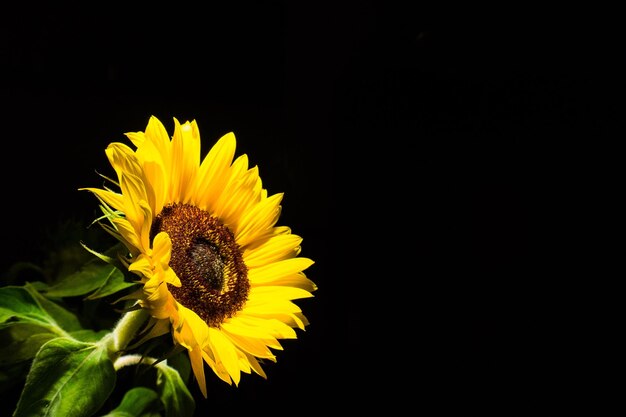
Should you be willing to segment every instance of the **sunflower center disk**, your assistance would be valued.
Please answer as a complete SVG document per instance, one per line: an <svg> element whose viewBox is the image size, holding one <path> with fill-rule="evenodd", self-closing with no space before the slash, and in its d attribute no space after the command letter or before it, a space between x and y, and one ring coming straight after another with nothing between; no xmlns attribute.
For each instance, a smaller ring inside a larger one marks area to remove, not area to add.
<svg viewBox="0 0 626 417"><path fill-rule="evenodd" d="M223 288L224 278L224 263L220 257L218 249L209 242L200 240L192 245L189 251L189 256L191 263L190 267L195 269L200 276L204 275L207 282L207 287L211 290L219 292Z"/></svg>
<svg viewBox="0 0 626 417"><path fill-rule="evenodd" d="M160 232L167 232L172 242L170 266L176 273L182 283L181 287L169 286L169 290L178 302L198 314L209 326L218 327L226 319L232 316L243 307L248 295L250 286L247 277L247 268L243 260L241 251L235 240L232 232L216 218L205 211L191 205L177 203L166 206L156 218L151 231L151 239Z"/></svg>

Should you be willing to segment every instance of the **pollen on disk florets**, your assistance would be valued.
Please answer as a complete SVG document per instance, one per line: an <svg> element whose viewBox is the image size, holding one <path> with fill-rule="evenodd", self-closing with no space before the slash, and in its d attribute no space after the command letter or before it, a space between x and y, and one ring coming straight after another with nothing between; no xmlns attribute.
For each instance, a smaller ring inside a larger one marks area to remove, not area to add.
<svg viewBox="0 0 626 417"><path fill-rule="evenodd" d="M195 312L211 327L218 327L227 318L231 317L242 308L247 299L250 287L247 275L247 268L243 260L242 253L234 238L232 231L215 217L193 205L178 203L166 205L154 221L151 231L151 240L160 232L167 232L172 242L171 258L169 264L181 281L181 287L170 286L169 290L179 303Z"/></svg>

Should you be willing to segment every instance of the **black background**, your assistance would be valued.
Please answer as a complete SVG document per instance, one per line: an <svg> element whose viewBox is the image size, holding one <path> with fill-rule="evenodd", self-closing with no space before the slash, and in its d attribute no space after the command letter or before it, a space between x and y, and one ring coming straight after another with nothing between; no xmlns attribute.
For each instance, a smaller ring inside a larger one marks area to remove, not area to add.
<svg viewBox="0 0 626 417"><path fill-rule="evenodd" d="M38 260L46 226L67 219L92 220L98 213L95 198L77 188L101 185L97 173L109 169L103 148L111 141L124 141L123 132L143 130L150 115L156 115L172 133L173 119L198 121L205 151L222 135L232 130L238 138L238 153L246 153L258 168L268 192L285 192L281 222L304 238L302 255L316 260L307 275L320 286L315 298L300 303L312 325L294 341L287 341L276 363L267 367L268 380L245 375L238 389L209 378L209 401L198 400L198 416L218 405L240 410L252 406L278 411L365 407L377 403L391 409L404 403L418 412L436 405L440 410L557 412L567 397L562 383L576 379L582 369L568 366L571 350L563 347L572 319L572 271L581 272L588 261L575 255L588 230L581 220L590 199L596 199L598 166L609 177L616 168L597 147L617 134L609 125L619 117L617 93L623 86L621 32L607 14L598 19L587 11L479 10L487 24L470 18L453 21L421 5L399 8L368 1L322 6L263 1L136 8L91 4L75 8L44 7L5 15L2 30L2 183L3 270L17 260Z"/></svg>

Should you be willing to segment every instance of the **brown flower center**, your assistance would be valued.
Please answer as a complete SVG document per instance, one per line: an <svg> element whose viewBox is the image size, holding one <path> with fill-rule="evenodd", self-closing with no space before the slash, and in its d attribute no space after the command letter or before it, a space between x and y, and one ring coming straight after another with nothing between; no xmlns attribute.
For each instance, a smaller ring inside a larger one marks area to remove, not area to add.
<svg viewBox="0 0 626 417"><path fill-rule="evenodd" d="M181 287L169 286L169 290L178 302L198 314L209 326L218 327L227 318L231 317L242 308L247 299L250 287L247 275L247 268L243 260L241 251L235 240L232 231L207 212L188 204L175 203L165 207L155 220L151 230L151 240L160 232L167 232L172 243L170 266L176 273L182 283Z"/></svg>

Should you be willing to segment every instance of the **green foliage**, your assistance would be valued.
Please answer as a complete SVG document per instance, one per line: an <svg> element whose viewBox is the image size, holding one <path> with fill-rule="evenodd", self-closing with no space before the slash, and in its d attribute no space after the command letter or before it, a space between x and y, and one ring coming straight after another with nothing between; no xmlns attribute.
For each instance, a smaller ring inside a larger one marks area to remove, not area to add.
<svg viewBox="0 0 626 417"><path fill-rule="evenodd" d="M89 294L88 299L95 299L108 296L135 285L134 283L125 281L124 274L115 266L106 263L100 260L93 260L77 271L59 280L45 291L46 296L50 298L70 297L81 296Z"/></svg>
<svg viewBox="0 0 626 417"><path fill-rule="evenodd" d="M196 402L185 384L189 381L190 365L186 351L172 355L175 350L170 338L158 338L120 353L112 342L122 327L115 325L123 314L124 304L115 309L113 303L136 288L135 276L127 271L120 262L119 255L125 249L119 245L100 253L81 245L49 247L48 256L41 267L33 263L19 262L3 278L4 285L0 287L0 393L3 399L3 406L12 417L38 416L89 417L193 417ZM145 362L117 364L124 356L146 358ZM67 231L72 230L73 224L68 224Z"/></svg>
<svg viewBox="0 0 626 417"><path fill-rule="evenodd" d="M28 323L17 323L0 331L0 340L3 344L0 348L0 365L5 365L27 361L35 357L40 347L48 341L59 336L42 327Z"/></svg>
<svg viewBox="0 0 626 417"><path fill-rule="evenodd" d="M37 353L27 378L13 417L45 416L87 417L93 415L104 403L114 388L116 375L113 365L107 353L105 346L93 343L84 343L68 338L61 337L46 342Z"/></svg>
<svg viewBox="0 0 626 417"><path fill-rule="evenodd" d="M123 398L119 406L102 417L143 417L162 416L159 412L161 405L157 394L154 390L144 387L136 387L128 391Z"/></svg>
<svg viewBox="0 0 626 417"><path fill-rule="evenodd" d="M192 417L195 407L195 402L179 373L175 368L169 366L164 362L159 362L156 366L158 372L157 383L157 389L160 397L165 407L165 417Z"/></svg>
<svg viewBox="0 0 626 417"><path fill-rule="evenodd" d="M0 329L6 328L19 324L30 324L42 327L48 332L59 335L65 335L70 331L81 330L80 322L74 314L48 299L44 297L30 285L26 284L24 287L10 286L0 288Z"/></svg>

